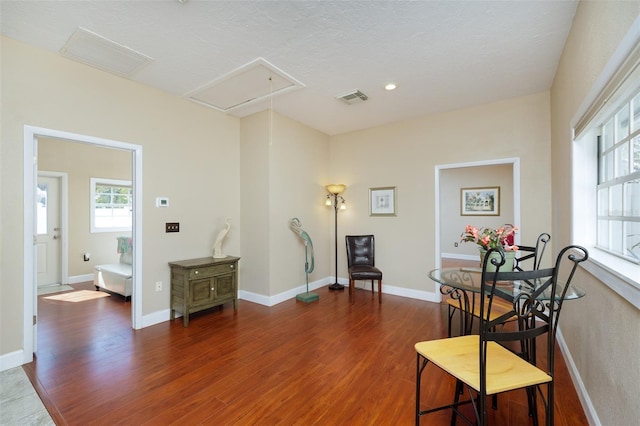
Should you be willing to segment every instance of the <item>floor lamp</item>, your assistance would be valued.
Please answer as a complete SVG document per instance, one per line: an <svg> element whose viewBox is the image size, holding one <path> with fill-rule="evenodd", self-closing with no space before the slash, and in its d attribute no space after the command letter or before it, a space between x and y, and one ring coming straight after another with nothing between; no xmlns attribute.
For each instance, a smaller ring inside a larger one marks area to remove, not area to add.
<svg viewBox="0 0 640 426"><path fill-rule="evenodd" d="M343 184L331 184L326 186L329 193L326 197L325 204L329 206L333 205L334 210L335 240L335 282L329 286L329 290L344 290L344 286L338 283L338 265L337 242L337 221L338 209L342 210L346 209L345 199L340 194L345 190L346 186Z"/></svg>

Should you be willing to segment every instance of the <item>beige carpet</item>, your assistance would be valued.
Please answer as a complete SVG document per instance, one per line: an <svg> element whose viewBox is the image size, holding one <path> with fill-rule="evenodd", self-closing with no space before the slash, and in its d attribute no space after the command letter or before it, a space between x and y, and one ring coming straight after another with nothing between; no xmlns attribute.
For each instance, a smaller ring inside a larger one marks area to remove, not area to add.
<svg viewBox="0 0 640 426"><path fill-rule="evenodd" d="M74 288L68 285L52 285L50 286L46 286L38 288L38 295L43 295L56 293L66 291L70 291L75 290Z"/></svg>

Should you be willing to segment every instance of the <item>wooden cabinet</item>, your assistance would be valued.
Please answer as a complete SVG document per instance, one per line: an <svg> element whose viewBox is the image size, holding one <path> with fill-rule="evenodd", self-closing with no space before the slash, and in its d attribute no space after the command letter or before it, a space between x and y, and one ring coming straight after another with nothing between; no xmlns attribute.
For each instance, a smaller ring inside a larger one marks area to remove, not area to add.
<svg viewBox="0 0 640 426"><path fill-rule="evenodd" d="M210 257L172 262L168 262L171 269L171 320L175 320L175 311L181 312L183 316L183 324L186 328L189 323L189 314L233 301L234 311L237 311L237 301L238 287L237 268L239 257L228 256L224 258L216 258Z"/></svg>

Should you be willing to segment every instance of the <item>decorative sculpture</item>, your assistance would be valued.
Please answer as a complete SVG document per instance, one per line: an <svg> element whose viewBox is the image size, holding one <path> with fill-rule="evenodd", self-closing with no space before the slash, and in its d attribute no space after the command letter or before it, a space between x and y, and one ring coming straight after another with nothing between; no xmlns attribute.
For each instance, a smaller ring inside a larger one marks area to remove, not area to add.
<svg viewBox="0 0 640 426"><path fill-rule="evenodd" d="M319 295L309 291L308 276L314 269L314 256L312 240L306 231L303 230L299 219L294 217L290 220L289 225L290 229L295 233L303 240L305 247L305 262L306 284L306 292L297 295L295 299L308 303L319 300ZM309 265L309 255L311 259L311 263Z"/></svg>
<svg viewBox="0 0 640 426"><path fill-rule="evenodd" d="M225 220L225 228L219 232L219 233L214 244L214 251L213 258L224 258L227 256L222 253L222 243L229 231L231 226L230 225L231 218L227 217Z"/></svg>

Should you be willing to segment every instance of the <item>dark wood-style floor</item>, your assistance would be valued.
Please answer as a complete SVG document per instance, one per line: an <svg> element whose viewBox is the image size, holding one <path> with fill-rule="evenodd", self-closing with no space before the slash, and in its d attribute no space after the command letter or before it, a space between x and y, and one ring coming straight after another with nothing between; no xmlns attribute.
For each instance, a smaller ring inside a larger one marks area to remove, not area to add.
<svg viewBox="0 0 640 426"><path fill-rule="evenodd" d="M414 342L446 336L446 324L443 305L384 294L381 306L369 291L357 290L355 305L348 304L348 291L332 292L325 287L316 291L321 299L308 305L291 299L271 308L240 300L237 314L230 305L193 315L189 327L184 328L180 319L135 331L130 328L131 304L116 296L73 302L56 300L44 295L39 298L39 336L36 359L24 368L57 425L411 425L414 421L415 361ZM556 425L575 425L587 422L559 351L557 351ZM492 425L530 425L524 390L501 394L497 411L490 410ZM450 401L454 384L450 377L431 365L424 382L423 403L436 405ZM450 413L442 412L423 418L422 424L449 425ZM74 288L94 292L92 284L80 284Z"/></svg>

